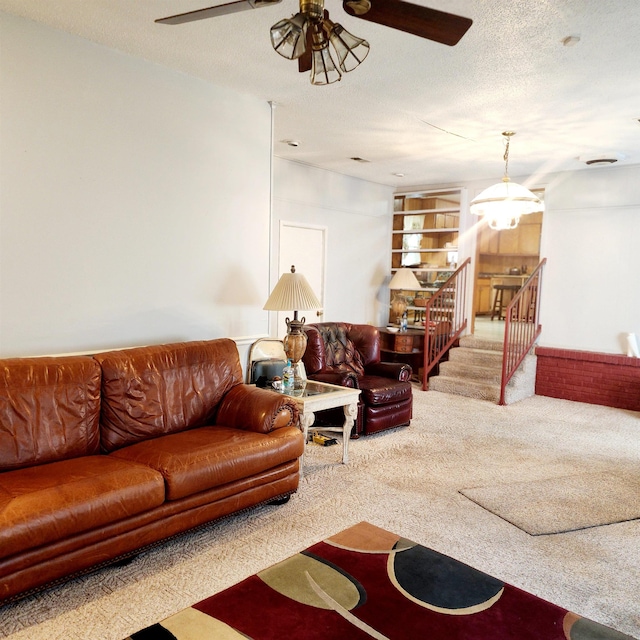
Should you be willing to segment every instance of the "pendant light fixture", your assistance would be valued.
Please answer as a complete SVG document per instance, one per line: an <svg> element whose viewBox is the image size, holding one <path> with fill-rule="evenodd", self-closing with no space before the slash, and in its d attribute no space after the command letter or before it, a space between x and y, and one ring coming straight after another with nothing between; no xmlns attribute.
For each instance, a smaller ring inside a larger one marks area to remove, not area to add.
<svg viewBox="0 0 640 640"><path fill-rule="evenodd" d="M513 229L517 226L522 215L544 211L544 203L533 193L525 187L509 180L508 171L509 147L511 137L516 133L512 131L506 131L502 133L506 141L506 146L504 155L505 171L502 181L486 189L473 199L470 204L470 210L472 214L486 217L490 228L498 230Z"/></svg>

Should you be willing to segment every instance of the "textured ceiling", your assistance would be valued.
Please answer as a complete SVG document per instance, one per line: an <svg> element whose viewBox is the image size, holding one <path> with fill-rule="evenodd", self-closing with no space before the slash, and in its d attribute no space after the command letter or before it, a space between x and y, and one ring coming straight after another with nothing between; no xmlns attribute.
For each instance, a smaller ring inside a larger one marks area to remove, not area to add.
<svg viewBox="0 0 640 640"><path fill-rule="evenodd" d="M275 103L275 153L279 156L380 183L401 187L499 177L504 169L502 131L509 129L518 132L511 145L509 172L512 176L534 175L541 184L547 171L587 168L578 158L619 153L619 164L640 164L640 1L631 0L414 0L420 4L470 17L474 24L456 47L449 47L345 15L339 0L324 2L333 19L371 44L369 57L336 85L312 87L307 74L297 73L297 63L280 57L270 48L269 26L297 11L296 0L286 0L274 6L176 26L155 24L154 19L214 5L210 0L0 0L0 11L28 18L101 44ZM574 34L581 39L574 47L563 46L563 39ZM299 140L299 147L288 146L283 140ZM354 162L351 157L361 157L369 162Z"/></svg>

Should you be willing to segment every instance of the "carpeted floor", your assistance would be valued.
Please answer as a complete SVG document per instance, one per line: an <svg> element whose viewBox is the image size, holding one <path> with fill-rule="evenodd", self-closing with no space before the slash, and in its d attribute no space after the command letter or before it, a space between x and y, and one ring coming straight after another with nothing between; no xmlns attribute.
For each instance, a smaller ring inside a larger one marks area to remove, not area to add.
<svg viewBox="0 0 640 640"><path fill-rule="evenodd" d="M640 470L636 469L626 476L615 472L611 472L555 476L539 480L498 484L461 490L462 494L481 506L531 535L547 535L640 519Z"/></svg>
<svg viewBox="0 0 640 640"><path fill-rule="evenodd" d="M640 639L640 520L548 536L531 536L459 494L460 489L591 473L640 474L640 414L536 396L504 408L484 401L415 390L415 416L410 427L350 442L350 465L339 465L340 447L307 446L305 475L298 493L285 506L260 508L191 533L142 555L125 567L108 569L0 609L0 637L23 640L118 640L249 576L345 528L364 520L418 542L579 614Z"/></svg>

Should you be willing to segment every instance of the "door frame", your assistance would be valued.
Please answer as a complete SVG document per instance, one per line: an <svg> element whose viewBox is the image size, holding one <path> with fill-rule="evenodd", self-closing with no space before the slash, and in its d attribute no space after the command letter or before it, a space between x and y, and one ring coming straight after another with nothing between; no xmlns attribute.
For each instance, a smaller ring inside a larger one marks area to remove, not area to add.
<svg viewBox="0 0 640 640"><path fill-rule="evenodd" d="M321 310L324 314L325 305L327 252L327 247L328 227L324 225L316 225L288 220L279 220L277 247L277 255L271 267L271 279L273 284L271 288L277 283L280 277L284 272L281 266L282 261L284 234L283 230L287 228L292 228L312 230L321 232L321 241L322 245L320 253L322 262L320 271L321 283L321 291L314 291L322 305ZM279 337L283 337L286 332L286 326L284 322L285 315L291 315L287 312L275 312L269 316L269 335ZM313 322L317 318L309 318L308 321ZM321 319L320 315L317 319Z"/></svg>

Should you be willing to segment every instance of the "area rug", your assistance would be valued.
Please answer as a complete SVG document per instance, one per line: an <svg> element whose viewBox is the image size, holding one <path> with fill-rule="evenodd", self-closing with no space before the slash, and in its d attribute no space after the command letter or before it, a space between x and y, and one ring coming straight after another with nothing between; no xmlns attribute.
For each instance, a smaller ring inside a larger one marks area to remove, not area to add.
<svg viewBox="0 0 640 640"><path fill-rule="evenodd" d="M439 553L368 523L362 522L158 623L131 635L127 640L281 640L286 637L301 640L334 640L374 638L378 640L510 640L622 640L630 637L570 612Z"/></svg>
<svg viewBox="0 0 640 640"><path fill-rule="evenodd" d="M633 520L640 518L640 471L636 477L626 477L612 473L592 473L550 478L536 481L518 482L464 489L459 492L487 510L533 536L561 533Z"/></svg>

